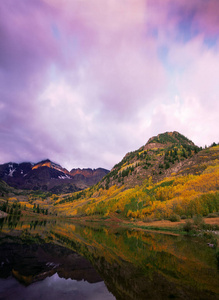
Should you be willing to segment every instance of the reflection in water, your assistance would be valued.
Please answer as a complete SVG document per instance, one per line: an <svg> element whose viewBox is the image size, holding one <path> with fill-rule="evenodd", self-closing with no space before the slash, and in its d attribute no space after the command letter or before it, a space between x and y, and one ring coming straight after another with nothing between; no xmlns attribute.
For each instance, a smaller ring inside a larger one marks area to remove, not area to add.
<svg viewBox="0 0 219 300"><path fill-rule="evenodd" d="M0 229L2 229L4 224L6 225L7 223L7 227L10 229L22 228L24 224L24 219L23 221L20 215L16 216L18 215L12 216L14 215L9 215L8 217L4 218L0 218ZM51 221L45 220L47 219L41 220L36 219L36 220L28 222L28 226L26 222L26 226L29 227L30 231L33 227L34 230L37 226L46 226L47 222L50 223L56 223L56 220Z"/></svg>
<svg viewBox="0 0 219 300"><path fill-rule="evenodd" d="M163 234L144 232L132 230L113 229L101 226L83 226L75 224L71 222L47 222L45 225L40 222L32 224L25 222L17 224L16 230L9 230L7 224L3 225L2 232L4 241L4 234L14 235L14 239L18 239L17 234L24 244L30 243L47 242L52 242L63 246L74 251L82 255L90 261L103 279L109 291L119 300L138 299L138 300L149 299L219 299L219 276L215 256L214 249L209 248L202 240L180 236L174 236ZM50 270L50 276L56 273L61 277L76 279L66 271L68 264L67 262L61 271L58 267ZM41 244L41 254L43 249L50 246ZM57 256L67 257L67 252ZM89 274L87 268L83 274ZM70 269L75 271L75 266ZM14 276L19 277L15 272ZM47 262L52 260L47 258ZM56 253L60 252L56 249ZM62 296L63 300L66 298Z"/></svg>
<svg viewBox="0 0 219 300"><path fill-rule="evenodd" d="M13 278L9 278L8 280L0 279L0 299L16 300L20 299L27 300L36 300L40 299L47 300L54 300L58 299L69 300L75 299L80 300L86 300L84 299L93 300L111 300L115 299L113 295L109 293L103 281L101 282L91 284L85 281L79 281L68 279L60 278L56 272L53 276L47 278L42 281L37 282L27 287L21 284Z"/></svg>
<svg viewBox="0 0 219 300"><path fill-rule="evenodd" d="M0 250L0 258L1 264L0 268L1 272L1 277L6 278L13 274L13 276L23 284L28 285L32 283L43 279L56 273L61 277L67 279L69 278L79 280L85 280L92 284L103 280L95 270L90 262L82 256L71 250L54 244L46 243L39 244L33 243L29 244L13 243L2 243Z"/></svg>
<svg viewBox="0 0 219 300"><path fill-rule="evenodd" d="M15 299L73 299L116 299L113 295L109 293L102 279L87 259L69 249L53 244L43 243L45 244L37 244L3 243L0 248L0 262L1 260L0 271L1 277L5 279L0 279L0 299L10 300Z"/></svg>
<svg viewBox="0 0 219 300"><path fill-rule="evenodd" d="M109 290L115 295L117 299L167 299L171 298L178 299L217 299L219 294L219 276L213 251L207 247L204 243L198 240L185 238L181 236L172 236L163 234L147 233L138 231L124 230L113 230L101 227L102 228L76 227L70 237L60 224L53 233L58 240L81 253L90 260L104 279ZM86 243L81 242L85 239Z"/></svg>

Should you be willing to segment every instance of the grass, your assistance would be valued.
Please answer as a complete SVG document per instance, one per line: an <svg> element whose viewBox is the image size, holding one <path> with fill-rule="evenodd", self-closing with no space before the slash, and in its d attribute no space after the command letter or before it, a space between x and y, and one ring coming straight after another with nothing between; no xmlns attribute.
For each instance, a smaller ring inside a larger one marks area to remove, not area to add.
<svg viewBox="0 0 219 300"><path fill-rule="evenodd" d="M179 228L177 227L168 227L160 226L162 227L156 226L148 225L150 226L142 225L138 225L131 223L130 223L126 224L126 225L135 229L138 228L136 229L151 230L156 231L167 232L172 233L170 232L179 233L179 234L184 232Z"/></svg>

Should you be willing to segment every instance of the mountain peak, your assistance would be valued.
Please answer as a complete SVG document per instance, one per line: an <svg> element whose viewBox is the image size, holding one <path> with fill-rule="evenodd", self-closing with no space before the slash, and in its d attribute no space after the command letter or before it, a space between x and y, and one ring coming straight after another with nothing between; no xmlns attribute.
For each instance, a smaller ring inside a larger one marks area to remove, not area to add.
<svg viewBox="0 0 219 300"><path fill-rule="evenodd" d="M38 165L40 163L51 163L51 160L50 159L46 159L44 160L43 160L39 162L38 161Z"/></svg>
<svg viewBox="0 0 219 300"><path fill-rule="evenodd" d="M183 135L176 131L172 131L174 132L166 132L150 138L146 144L147 145L152 144L150 143L168 144L184 144L194 146L194 143Z"/></svg>

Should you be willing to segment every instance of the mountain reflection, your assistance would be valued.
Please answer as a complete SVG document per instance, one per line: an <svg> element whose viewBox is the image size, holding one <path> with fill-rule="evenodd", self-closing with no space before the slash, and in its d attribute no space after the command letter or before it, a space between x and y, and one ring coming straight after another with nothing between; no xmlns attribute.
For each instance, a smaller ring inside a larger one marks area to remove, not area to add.
<svg viewBox="0 0 219 300"><path fill-rule="evenodd" d="M47 300L57 300L61 299L66 300L70 300L74 299L81 300L113 300L116 298L111 294L109 293L103 281L96 283L91 284L86 281L79 281L68 279L60 278L58 274L56 273L50 277L45 278L43 281L39 281L26 287L22 285L12 277L7 281L0 279L0 289L1 299L15 300L19 299L26 300L36 300L40 299Z"/></svg>
<svg viewBox="0 0 219 300"><path fill-rule="evenodd" d="M219 299L219 276L214 251L205 244L202 240L171 235L100 226L96 225L84 226L67 222L48 222L44 224L39 221L37 224L21 223L13 230L9 230L6 223L2 227L1 262L5 262L1 266L1 277L6 278L12 274L18 281L27 284L34 283L51 278L78 280L96 285L106 285L108 290L102 299L115 296L117 300L139 299ZM97 297L91 298L91 293L84 298L79 296L74 299L98 299ZM62 300L67 299L62 294ZM100 292L104 287L100 286Z"/></svg>
<svg viewBox="0 0 219 300"><path fill-rule="evenodd" d="M16 243L2 243L0 250L0 259L1 263L0 270L1 277L0 282L0 300L7 299L38 299L42 297L44 299L94 299L115 299L113 295L109 293L101 277L95 270L90 262L86 259L72 250L53 244L31 244L31 245Z"/></svg>
<svg viewBox="0 0 219 300"><path fill-rule="evenodd" d="M1 269L1 277L6 278L13 274L13 276L23 284L28 285L34 282L39 281L56 273L58 274L60 278L79 280L85 280L90 283L95 283L103 280L95 270L91 263L86 259L72 250L62 247L58 245L45 243L46 244L31 244L31 245L12 243L6 243L1 245L0 251Z"/></svg>

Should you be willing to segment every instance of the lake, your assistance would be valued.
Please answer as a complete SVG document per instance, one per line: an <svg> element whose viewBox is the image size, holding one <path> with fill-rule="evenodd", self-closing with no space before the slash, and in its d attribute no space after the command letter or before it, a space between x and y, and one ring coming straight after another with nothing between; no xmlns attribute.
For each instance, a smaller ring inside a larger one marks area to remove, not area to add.
<svg viewBox="0 0 219 300"><path fill-rule="evenodd" d="M9 219L0 219L0 299L63 299L80 299L105 300L112 299L123 300L138 299L219 299L219 271L214 249L210 248L202 239L171 234L137 230L130 228L121 228L115 225L104 226L95 222L79 224L72 221Z"/></svg>

